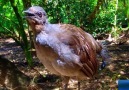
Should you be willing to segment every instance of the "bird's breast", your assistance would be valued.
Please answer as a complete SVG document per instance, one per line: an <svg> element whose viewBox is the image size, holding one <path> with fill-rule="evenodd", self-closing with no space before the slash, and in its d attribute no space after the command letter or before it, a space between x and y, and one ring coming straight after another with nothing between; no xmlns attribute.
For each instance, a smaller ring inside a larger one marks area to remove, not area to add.
<svg viewBox="0 0 129 90"><path fill-rule="evenodd" d="M70 77L77 76L83 76L85 77L81 71L79 70L80 68L76 64L71 62L71 63L66 62L58 56L58 55L53 49L48 46L37 44L35 46L36 48L37 56L39 59L43 64L50 72L54 74L59 75L72 76Z"/></svg>
<svg viewBox="0 0 129 90"><path fill-rule="evenodd" d="M42 62L46 69L47 68L51 73L59 75L59 72L58 72L54 69L52 64L54 60L55 61L58 57L58 56L50 47L43 45L42 45L35 43L35 47L37 55L37 56L41 62Z"/></svg>

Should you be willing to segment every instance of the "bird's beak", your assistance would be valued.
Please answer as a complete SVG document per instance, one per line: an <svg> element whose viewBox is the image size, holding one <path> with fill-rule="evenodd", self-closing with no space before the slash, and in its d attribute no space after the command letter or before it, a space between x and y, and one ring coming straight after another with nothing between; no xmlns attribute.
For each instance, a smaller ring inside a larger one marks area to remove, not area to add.
<svg viewBox="0 0 129 90"><path fill-rule="evenodd" d="M22 12L24 13L30 13L30 11L29 10L25 10L25 11Z"/></svg>
<svg viewBox="0 0 129 90"><path fill-rule="evenodd" d="M23 11L25 14L25 18L32 17L30 16L35 16L34 13L33 13L28 10Z"/></svg>

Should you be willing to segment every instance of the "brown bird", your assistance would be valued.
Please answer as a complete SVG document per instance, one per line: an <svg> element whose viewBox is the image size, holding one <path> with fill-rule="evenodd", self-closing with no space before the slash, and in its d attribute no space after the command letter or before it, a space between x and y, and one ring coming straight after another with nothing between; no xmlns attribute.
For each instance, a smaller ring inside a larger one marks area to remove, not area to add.
<svg viewBox="0 0 129 90"><path fill-rule="evenodd" d="M108 59L104 56L106 55L102 53L103 51L101 44L100 44L89 34L84 31L80 28L73 25L67 24L51 24L48 22L46 13L42 7L37 6L33 6L31 7L25 11L26 17L29 24L32 29L34 36L34 43L37 55L37 56L39 59L48 70L52 73L57 75L61 75L64 79L64 89L67 89L67 87L69 79L74 77L75 78L79 80L83 80L88 78L93 78L96 74L99 67L99 64L97 58L96 59L97 54L99 54L103 57L101 58Z"/></svg>

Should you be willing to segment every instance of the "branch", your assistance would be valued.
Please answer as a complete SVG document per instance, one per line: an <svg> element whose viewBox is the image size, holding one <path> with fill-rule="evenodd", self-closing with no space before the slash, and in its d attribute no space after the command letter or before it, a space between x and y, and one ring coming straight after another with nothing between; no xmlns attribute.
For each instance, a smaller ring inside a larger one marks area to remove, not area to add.
<svg viewBox="0 0 129 90"><path fill-rule="evenodd" d="M12 34L14 33L10 31L12 30L7 29L9 28L3 27L0 23L0 27L1 27L5 30L10 32Z"/></svg>
<svg viewBox="0 0 129 90"><path fill-rule="evenodd" d="M24 42L25 46L25 48L28 48L28 42L26 34L24 30L23 22L21 17L19 13L18 14L18 9L16 5L15 4L15 0L10 0L11 5L17 18L19 25L20 30L18 31L21 33L18 33L22 35L21 36Z"/></svg>
<svg viewBox="0 0 129 90"><path fill-rule="evenodd" d="M100 9L100 7L104 2L104 0L98 0L97 5L93 11L89 16L88 14L88 18L87 18L89 22L92 22L93 20L96 16L96 13L97 15L100 11L99 7Z"/></svg>

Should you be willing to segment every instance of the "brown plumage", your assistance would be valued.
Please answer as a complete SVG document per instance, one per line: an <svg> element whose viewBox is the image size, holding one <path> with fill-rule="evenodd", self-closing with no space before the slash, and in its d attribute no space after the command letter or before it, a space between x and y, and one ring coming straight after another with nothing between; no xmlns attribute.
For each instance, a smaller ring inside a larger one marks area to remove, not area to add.
<svg viewBox="0 0 129 90"><path fill-rule="evenodd" d="M98 61L96 57L97 55L97 53L101 53L102 47L98 42L96 42L94 38L89 34L85 32L80 28L73 25L67 24L52 24L48 23L46 13L41 7L37 6L32 6L34 7L30 7L28 10L24 11L26 13L26 17L28 21L28 22L32 29L34 34L34 42L37 55L39 59L43 64L50 72L54 74L59 75L66 77L75 77L78 79L85 79L88 77L92 78L96 75L98 68ZM67 82L65 82L67 85L68 81L69 80L64 80Z"/></svg>

